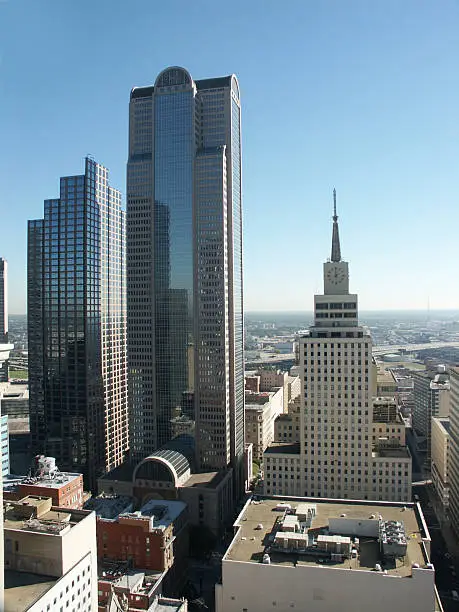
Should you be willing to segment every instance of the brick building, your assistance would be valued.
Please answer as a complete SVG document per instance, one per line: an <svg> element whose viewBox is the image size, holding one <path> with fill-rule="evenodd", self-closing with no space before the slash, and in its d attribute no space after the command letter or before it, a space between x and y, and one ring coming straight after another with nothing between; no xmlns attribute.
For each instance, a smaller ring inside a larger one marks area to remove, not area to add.
<svg viewBox="0 0 459 612"><path fill-rule="evenodd" d="M133 511L129 499L117 496L91 498L84 508L95 510L97 518L97 548L99 562L127 562L132 569L141 569L147 572L168 572L165 581L168 593L176 592L183 579L189 544L188 537L188 515L186 504L180 501L152 500L146 503L137 511Z"/></svg>
<svg viewBox="0 0 459 612"><path fill-rule="evenodd" d="M54 458L50 457L38 456L35 460L35 467L32 471L33 475L29 476L15 477L9 477L3 480L3 486L4 498L10 500L18 500L29 495L36 496L50 497L53 505L65 508L81 509L84 503L83 484L83 478L81 474L65 472L60 472L55 463Z"/></svg>

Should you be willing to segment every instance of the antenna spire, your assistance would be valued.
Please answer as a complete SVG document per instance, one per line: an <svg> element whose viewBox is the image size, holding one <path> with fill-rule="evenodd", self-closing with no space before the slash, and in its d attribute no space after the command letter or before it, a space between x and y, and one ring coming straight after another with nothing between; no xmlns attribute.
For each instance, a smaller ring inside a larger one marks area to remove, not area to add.
<svg viewBox="0 0 459 612"><path fill-rule="evenodd" d="M341 260L340 244L338 223L338 219L336 207L336 189L334 189L333 192L334 212L333 217L332 247L331 254L331 262L340 262Z"/></svg>

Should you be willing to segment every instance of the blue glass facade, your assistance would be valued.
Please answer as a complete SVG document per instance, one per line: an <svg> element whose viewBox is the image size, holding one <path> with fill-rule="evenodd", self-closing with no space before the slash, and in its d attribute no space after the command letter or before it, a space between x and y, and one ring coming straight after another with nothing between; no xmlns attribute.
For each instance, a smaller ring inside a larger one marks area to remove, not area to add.
<svg viewBox="0 0 459 612"><path fill-rule="evenodd" d="M134 458L141 459L172 438L171 418L181 413L195 421L198 467L202 469L241 468L244 448L244 397L242 303L242 256L240 106L238 84L234 76L196 81L183 69L174 67L161 72L154 87L136 88L131 92L129 157L127 177L128 307L128 344L130 371L131 447Z"/></svg>
<svg viewBox="0 0 459 612"><path fill-rule="evenodd" d="M60 182L60 199L44 201L44 220L29 221L28 264L29 368L31 437L34 452L54 456L62 469L83 472L87 486L95 487L97 477L121 462L128 447L126 342L124 217L119 193L109 187L107 169L87 158L84 176L63 177Z"/></svg>

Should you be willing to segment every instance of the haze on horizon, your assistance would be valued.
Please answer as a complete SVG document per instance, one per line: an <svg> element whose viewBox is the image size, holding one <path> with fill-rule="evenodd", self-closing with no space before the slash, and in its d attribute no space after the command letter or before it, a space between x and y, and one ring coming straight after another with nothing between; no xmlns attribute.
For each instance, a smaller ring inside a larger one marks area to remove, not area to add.
<svg viewBox="0 0 459 612"><path fill-rule="evenodd" d="M359 295L359 311L458 309L459 289L453 264L459 215L456 192L459 151L459 85L458 2L420 3L415 0L369 3L364 0L282 3L234 0L230 10L209 0L192 4L179 0L160 5L149 0L51 3L22 0L0 3L0 134L0 213L2 221L0 255L8 260L10 314L26 312L27 220L43 216L43 199L59 197L59 177L83 173L83 157L90 153L110 170L111 184L125 192L129 91L135 86L152 84L156 75L168 65L183 65L195 79L237 73L241 88L244 231L244 311L311 311L314 293L322 293L322 264L330 254L333 187L337 189L342 256L350 265L350 290ZM173 22L174 29L159 26Z"/></svg>

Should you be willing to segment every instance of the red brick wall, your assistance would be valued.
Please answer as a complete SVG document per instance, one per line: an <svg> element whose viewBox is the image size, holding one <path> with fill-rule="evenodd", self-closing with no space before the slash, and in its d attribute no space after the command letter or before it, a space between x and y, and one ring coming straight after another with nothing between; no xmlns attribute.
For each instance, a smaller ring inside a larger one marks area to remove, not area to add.
<svg viewBox="0 0 459 612"><path fill-rule="evenodd" d="M70 482L63 483L61 487L57 488L42 486L38 484L19 484L18 490L20 497L24 497L28 495L33 495L51 497L53 505L70 508L81 509L83 502L83 482L82 475Z"/></svg>
<svg viewBox="0 0 459 612"><path fill-rule="evenodd" d="M109 560L124 560L132 557L133 564L135 568L162 571L165 569L165 562L164 553L162 549L164 536L160 534L154 534L144 531L141 526L135 526L97 519L97 544L98 558L101 560L105 558ZM147 554L147 538L149 538L149 546L150 554Z"/></svg>

